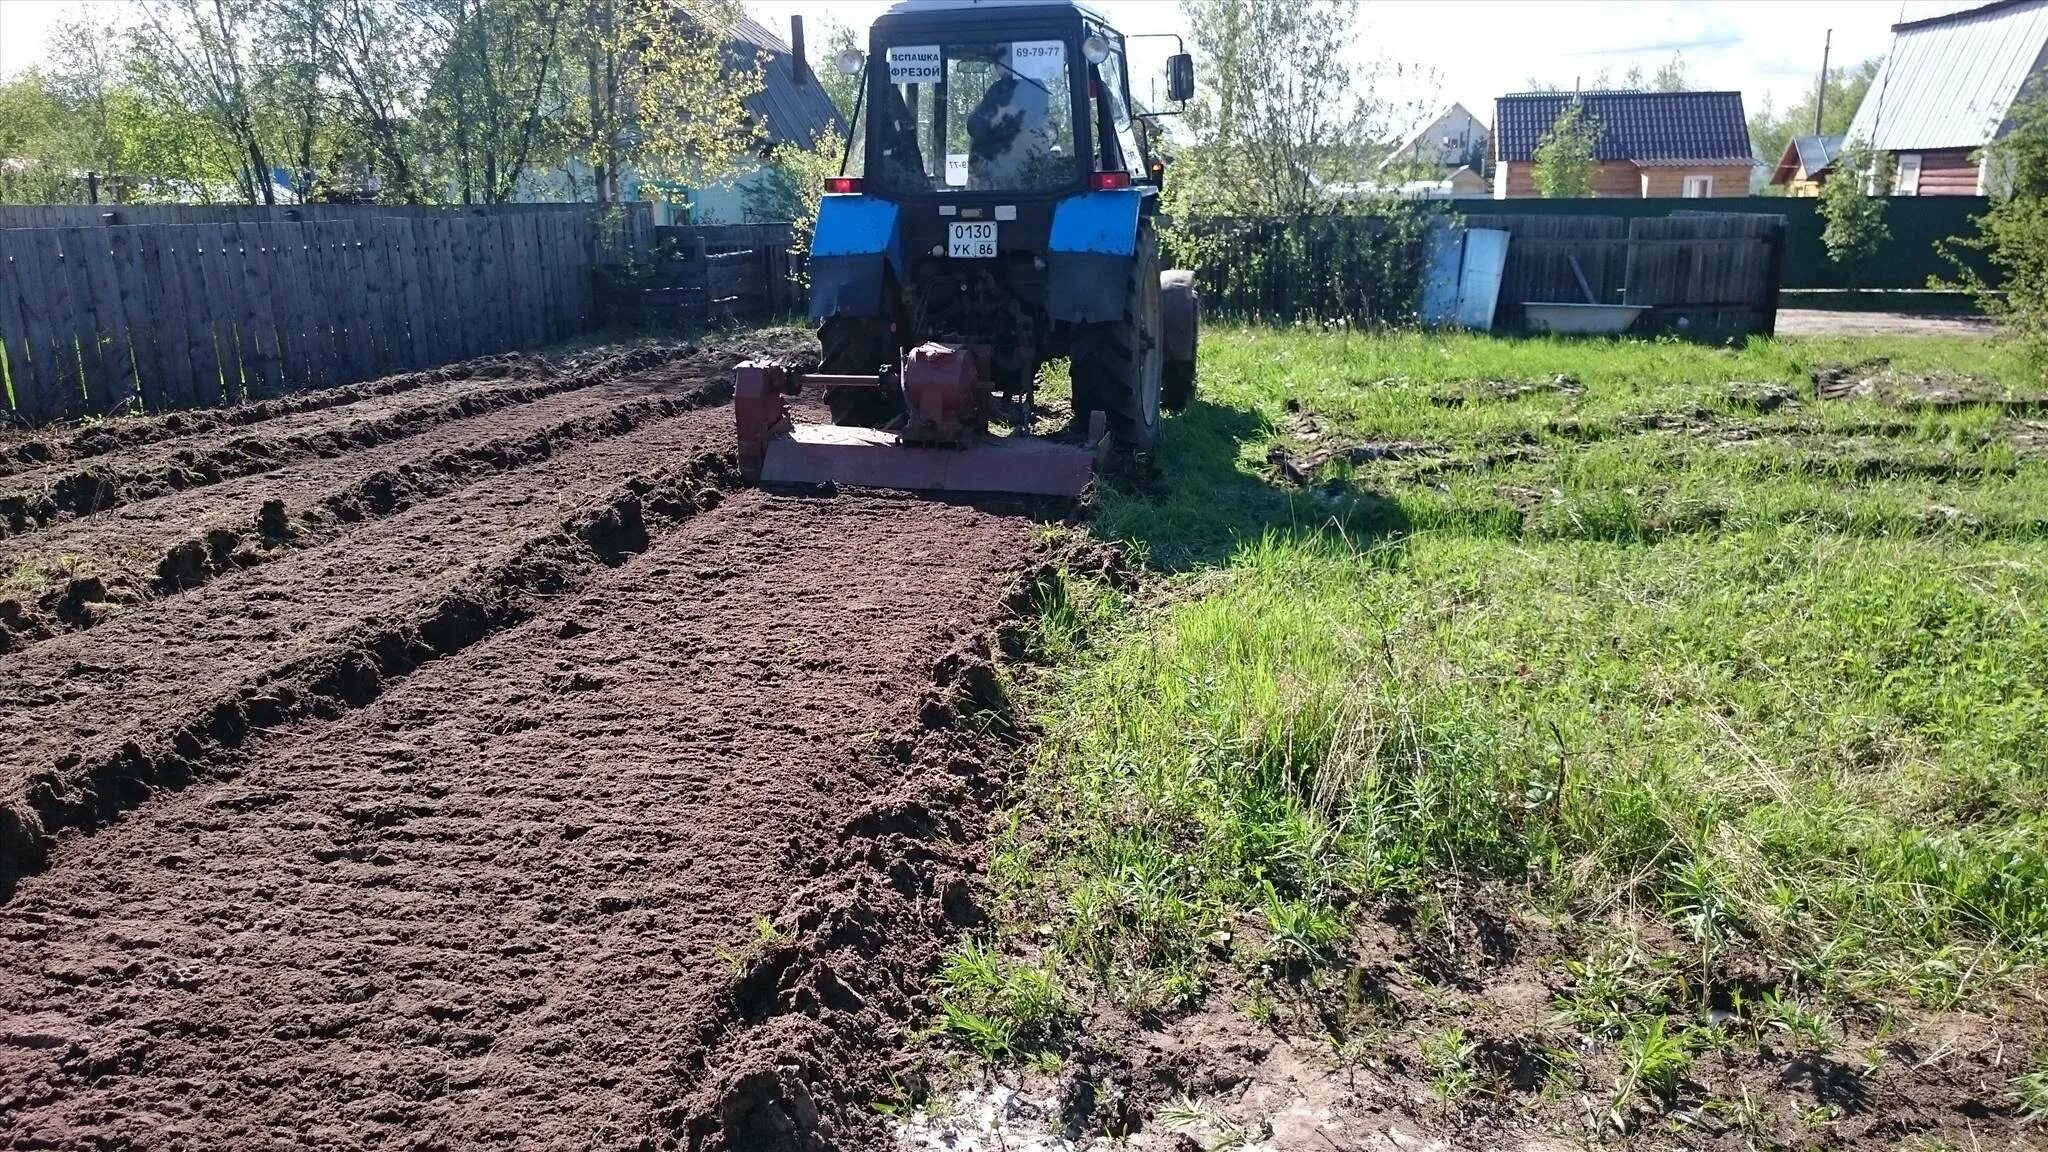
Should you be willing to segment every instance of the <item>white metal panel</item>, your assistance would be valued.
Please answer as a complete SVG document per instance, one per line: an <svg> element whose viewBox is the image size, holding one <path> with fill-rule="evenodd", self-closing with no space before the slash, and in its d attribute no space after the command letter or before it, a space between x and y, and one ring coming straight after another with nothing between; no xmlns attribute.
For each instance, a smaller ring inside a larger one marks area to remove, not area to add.
<svg viewBox="0 0 2048 1152"><path fill-rule="evenodd" d="M2027 76L2042 62L2044 47L2048 47L2048 0L2033 0L1951 17L1895 32L1891 53L1860 104L1848 134L1849 140L1885 151L1954 149L1980 146L1992 140Z"/></svg>
<svg viewBox="0 0 2048 1152"><path fill-rule="evenodd" d="M1479 330L1490 330L1497 305L1511 233L1504 230L1469 229L1467 233L1457 303L1457 321L1463 327Z"/></svg>

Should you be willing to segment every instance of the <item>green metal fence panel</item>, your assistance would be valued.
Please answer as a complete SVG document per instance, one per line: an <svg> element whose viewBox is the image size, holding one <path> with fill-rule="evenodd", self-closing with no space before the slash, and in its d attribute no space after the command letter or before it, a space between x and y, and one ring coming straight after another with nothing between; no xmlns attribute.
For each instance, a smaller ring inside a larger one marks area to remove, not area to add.
<svg viewBox="0 0 2048 1152"><path fill-rule="evenodd" d="M1977 218L1990 209L1986 197L1888 197L1885 220L1892 237L1852 282L1852 272L1829 260L1821 237L1825 226L1817 199L1789 197L1733 197L1696 199L1652 198L1529 199L1453 201L1452 209L1466 215L1499 214L1656 218L1695 212L1784 215L1787 223L1783 289L1927 289L1931 277L1954 278L1957 266L1942 253L1944 244L1994 284L1998 279L1981 255L1954 242L1978 235Z"/></svg>

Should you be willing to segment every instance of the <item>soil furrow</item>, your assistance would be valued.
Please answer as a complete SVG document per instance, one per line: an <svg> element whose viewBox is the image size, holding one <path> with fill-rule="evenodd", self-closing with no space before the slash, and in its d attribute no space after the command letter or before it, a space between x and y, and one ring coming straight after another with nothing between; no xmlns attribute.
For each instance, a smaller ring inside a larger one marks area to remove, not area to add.
<svg viewBox="0 0 2048 1152"><path fill-rule="evenodd" d="M467 389L458 394L310 430L274 427L259 435L241 435L221 443L159 451L139 458L97 462L80 468L58 467L20 474L0 496L0 537L30 534L71 518L89 515L172 493L216 484L229 479L265 473L301 460L331 458L415 435L428 428L591 385L588 375L549 375L541 379L486 389Z"/></svg>
<svg viewBox="0 0 2048 1152"><path fill-rule="evenodd" d="M99 792L82 773L120 774L119 764L158 758L171 733L211 708L211 695L258 682L327 652L367 622L407 621L418 606L442 601L476 569L501 564L527 542L557 535L562 519L590 497L696 457L730 449L730 412L719 408L688 411L627 434L583 445L527 468L462 487L458 499L431 500L260 566L232 572L188 594L140 607L93 629L56 637L10 657L0 681L0 801L18 812L6 837L14 845L43 843L27 797L50 793L33 807L89 814L100 809Z"/></svg>
<svg viewBox="0 0 2048 1152"><path fill-rule="evenodd" d="M79 427L0 438L0 477L51 465L90 459L125 449L198 435L213 430L249 426L295 414L332 409L449 382L499 378L533 366L533 359L522 354L505 354L479 358L420 373L400 375L338 387L304 391L233 407L176 411L158 416L107 420Z"/></svg>
<svg viewBox="0 0 2048 1152"><path fill-rule="evenodd" d="M56 541L17 541L16 552L24 558L56 549L66 560L54 571L25 567L5 586L9 596L0 602L0 653L19 650L60 633L93 626L134 605L194 589L229 571L248 568L327 541L359 524L453 492L481 478L534 464L578 444L626 434L656 420L730 397L729 380L628 400L619 398L665 384L651 379L637 387L608 390L559 405L560 413L541 402L528 411L450 425L432 440L460 442L420 454L366 453L352 468L323 465L308 467L306 479L281 475L226 493L195 494L191 508L153 509L149 516L94 521ZM10 549L0 544L0 568L8 564ZM464 433L491 433L511 429L471 441Z"/></svg>
<svg viewBox="0 0 2048 1152"><path fill-rule="evenodd" d="M908 846L899 867L877 845L924 818L891 800L928 773L972 789L979 745L947 742L995 683L968 641L1003 615L1004 591L1034 549L1032 520L969 505L857 495L813 499L747 491L680 523L641 552L517 623L419 667L358 709L277 725L230 756L232 779L205 778L89 835L70 835L0 910L0 1093L9 1129L46 1147L259 1148L293 1140L331 1147L654 1147L666 1120L695 1136L688 1069L711 1058L698 1041L728 1025L703 1010L732 1000L732 972L776 972L767 1000L805 1010L754 924L788 906L806 881L857 919L859 893L898 883L920 901L949 899ZM838 1011L843 987L807 968L800 987ZM881 987L868 974L843 972L845 990Z"/></svg>
<svg viewBox="0 0 2048 1152"><path fill-rule="evenodd" d="M604 566L616 565L647 546L652 522L672 522L717 503L717 487L737 477L730 454L709 452L677 468L627 484L580 507L554 527L458 582L360 625L275 668L255 668L241 683L215 684L193 698L185 714L153 716L148 732L87 754L71 753L59 759L56 771L30 775L25 794L0 796L0 899L20 878L40 866L60 831L98 827L159 791L184 787L239 748L252 733L309 718L330 718L373 701L388 683L530 615L536 599L573 592Z"/></svg>

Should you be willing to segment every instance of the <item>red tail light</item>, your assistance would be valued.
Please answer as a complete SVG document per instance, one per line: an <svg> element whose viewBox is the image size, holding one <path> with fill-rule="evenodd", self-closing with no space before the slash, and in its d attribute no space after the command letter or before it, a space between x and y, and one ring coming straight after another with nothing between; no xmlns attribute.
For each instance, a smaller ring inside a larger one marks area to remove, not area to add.
<svg viewBox="0 0 2048 1152"><path fill-rule="evenodd" d="M862 179L858 177L837 176L826 178L826 192L843 194L860 192L862 188Z"/></svg>
<svg viewBox="0 0 2048 1152"><path fill-rule="evenodd" d="M1091 185L1092 190L1113 190L1128 189L1131 185L1131 179L1128 171L1099 171L1092 174Z"/></svg>

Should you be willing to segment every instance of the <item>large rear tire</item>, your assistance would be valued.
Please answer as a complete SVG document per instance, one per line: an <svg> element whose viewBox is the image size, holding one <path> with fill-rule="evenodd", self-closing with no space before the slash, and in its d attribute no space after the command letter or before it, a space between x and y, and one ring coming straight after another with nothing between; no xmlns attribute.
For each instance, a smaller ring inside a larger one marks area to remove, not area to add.
<svg viewBox="0 0 2048 1152"><path fill-rule="evenodd" d="M1148 457L1156 447L1159 433L1163 366L1160 324L1160 284L1156 237L1149 221L1141 221L1135 255L1128 277L1124 315L1120 321L1076 324L1070 347L1075 411L1077 419L1092 411L1104 411L1111 434L1125 451L1137 457Z"/></svg>
<svg viewBox="0 0 2048 1152"><path fill-rule="evenodd" d="M821 370L831 374L868 375L897 359L886 321L876 317L835 317L825 321L819 331L822 350ZM878 388L827 388L823 397L836 425L879 427L901 413L900 398L886 395Z"/></svg>

